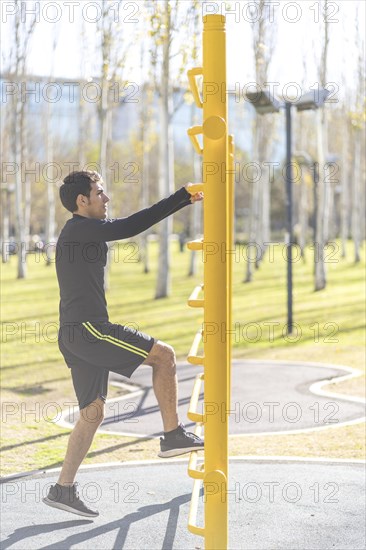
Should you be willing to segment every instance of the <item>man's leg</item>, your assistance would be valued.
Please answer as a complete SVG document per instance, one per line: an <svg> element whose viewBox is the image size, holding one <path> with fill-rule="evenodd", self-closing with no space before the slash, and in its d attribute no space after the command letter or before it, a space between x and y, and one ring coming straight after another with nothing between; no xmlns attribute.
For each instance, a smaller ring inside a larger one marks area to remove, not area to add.
<svg viewBox="0 0 366 550"><path fill-rule="evenodd" d="M62 469L57 483L51 486L47 496L42 499L44 503L49 506L83 516L90 517L97 517L100 513L96 510L91 508L80 499L74 480L79 467L86 455L89 449L96 431L103 420L104 414L104 402L102 398L98 398L80 411L80 417L70 435L66 454Z"/></svg>
<svg viewBox="0 0 366 550"><path fill-rule="evenodd" d="M159 456L163 458L177 456L195 450L203 450L204 444L203 440L192 433L186 431L184 425L179 423L178 412L178 386L177 382L175 353L172 347L162 342L158 341L154 345L144 363L153 367L153 386L156 397L158 401L163 421L164 429L164 438L161 438Z"/></svg>
<svg viewBox="0 0 366 550"><path fill-rule="evenodd" d="M92 443L94 436L104 417L104 401L98 398L86 407L80 410L80 417L70 435L66 454L61 472L58 481L58 485L71 486L74 482L77 471L81 463L85 457Z"/></svg>
<svg viewBox="0 0 366 550"><path fill-rule="evenodd" d="M162 342L158 341L152 348L148 356L143 364L149 364L153 369L153 387L159 406L163 420L164 432L168 432L174 430L178 427L178 388L176 370L176 361L174 349L170 346Z"/></svg>

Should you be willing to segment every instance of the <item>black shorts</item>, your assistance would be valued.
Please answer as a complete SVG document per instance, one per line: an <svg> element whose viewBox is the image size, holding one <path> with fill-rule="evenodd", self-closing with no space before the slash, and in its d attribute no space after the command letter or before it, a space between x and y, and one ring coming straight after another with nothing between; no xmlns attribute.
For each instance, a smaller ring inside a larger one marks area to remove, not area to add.
<svg viewBox="0 0 366 550"><path fill-rule="evenodd" d="M71 370L73 383L80 409L85 407L99 397L105 401L107 395L109 370L129 378L137 368L147 357L154 344L154 338L133 328L105 321L101 322L87 321L82 323L70 323L64 324L60 327L58 337L58 345L67 365Z"/></svg>

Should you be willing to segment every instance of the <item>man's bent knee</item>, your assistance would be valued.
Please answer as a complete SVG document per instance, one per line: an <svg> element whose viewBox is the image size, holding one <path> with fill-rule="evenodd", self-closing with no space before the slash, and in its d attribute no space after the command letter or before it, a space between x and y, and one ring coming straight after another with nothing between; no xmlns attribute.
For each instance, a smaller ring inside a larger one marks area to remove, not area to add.
<svg viewBox="0 0 366 550"><path fill-rule="evenodd" d="M159 367L168 366L175 367L176 361L175 352L172 346L161 341L157 341L153 346L147 357L143 363L149 365L153 367Z"/></svg>
<svg viewBox="0 0 366 550"><path fill-rule="evenodd" d="M86 422L99 426L102 422L104 418L104 414L105 404L104 399L98 398L92 402L84 408L80 410L80 419Z"/></svg>

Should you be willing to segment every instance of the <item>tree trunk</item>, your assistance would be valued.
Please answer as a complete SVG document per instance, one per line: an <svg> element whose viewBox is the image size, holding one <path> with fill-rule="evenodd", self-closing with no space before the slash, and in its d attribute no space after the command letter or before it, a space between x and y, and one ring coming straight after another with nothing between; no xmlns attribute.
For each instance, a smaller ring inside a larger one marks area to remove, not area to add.
<svg viewBox="0 0 366 550"><path fill-rule="evenodd" d="M9 217L10 205L10 193L8 189L1 188L3 200L2 205L3 205L2 210L2 240L1 244L2 256L2 263L7 263L9 258L9 239L10 235L9 226L10 221Z"/></svg>
<svg viewBox="0 0 366 550"><path fill-rule="evenodd" d="M174 166L173 131L171 121L173 110L172 99L172 92L169 81L170 77L170 37L171 33L170 12L168 1L165 4L165 19L166 25L163 43L162 78L160 102L160 120L161 124L159 148L159 188L161 197L168 196L173 192ZM172 219L170 216L160 222L159 243L159 265L155 297L157 299L169 296L170 292L170 260L169 239L172 229Z"/></svg>
<svg viewBox="0 0 366 550"><path fill-rule="evenodd" d="M324 154L323 131L322 117L323 111L319 109L316 112L317 151L318 171L318 179L316 193L316 232L314 246L315 278L315 289L316 291L324 289L326 285L326 277L324 257L324 230L323 226L324 222Z"/></svg>
<svg viewBox="0 0 366 550"><path fill-rule="evenodd" d="M51 265L52 261L52 249L51 245L55 240L55 204L53 176L53 169L51 172L51 181L46 181L47 191L47 202L48 200L47 208L46 227L45 238L47 247L46 248L46 265ZM52 131L52 113L51 104L48 102L47 109L47 134L46 138L47 148L47 157L48 169L46 173L50 174L49 166L54 162L54 143Z"/></svg>
<svg viewBox="0 0 366 550"><path fill-rule="evenodd" d="M86 163L86 136L88 135L87 126L87 121L86 104L81 90L79 87L78 94L78 154L79 170L84 170ZM87 75L85 69L87 57L87 47L86 24L85 20L83 18L81 25L82 25L81 32L81 38L82 44L80 54L81 54L80 65L80 75L82 75L82 82L81 87L84 86L84 80Z"/></svg>
<svg viewBox="0 0 366 550"><path fill-rule="evenodd" d="M298 242L300 249L302 259L305 261L305 252L307 240L309 221L309 190L308 181L312 180L309 166L305 164L301 164L300 167L301 175L299 184L300 186L299 195L300 193L298 210L299 228ZM296 148L299 152L306 151L306 147L305 122L303 117L295 115L297 124L296 125L298 131L296 141Z"/></svg>
<svg viewBox="0 0 366 550"><path fill-rule="evenodd" d="M24 219L23 185L21 172L22 160L23 160L21 147L22 141L21 137L22 119L24 112L22 100L19 93L16 99L13 146L15 162L17 167L15 179L15 209L16 231L17 255L17 278L25 278L27 273L26 264L26 235Z"/></svg>
<svg viewBox="0 0 366 550"><path fill-rule="evenodd" d="M299 213L299 223L300 229L299 240L299 244L302 258L305 259L305 250L307 238L308 228L308 187L304 171L308 169L302 166L302 171L300 185L300 190Z"/></svg>
<svg viewBox="0 0 366 550"><path fill-rule="evenodd" d="M107 151L109 131L109 126L110 118L109 114L108 95L108 81L105 75L103 75L102 84L101 111L100 109L100 146L99 163L101 174L106 186L107 184Z"/></svg>
<svg viewBox="0 0 366 550"><path fill-rule="evenodd" d="M105 74L103 72L102 81L102 92L100 114L100 142L99 165L104 184L104 188L107 192L108 174L108 145L110 140L111 122L111 112L108 101L108 90L109 84ZM111 255L108 254L107 259L107 263L105 267L105 289L109 289L110 280L109 276L110 270ZM111 200L109 204L108 213L109 218L113 218L112 206L109 206L114 202ZM112 199L110 189L108 189L108 194ZM105 65L103 62L103 68Z"/></svg>
<svg viewBox="0 0 366 550"><path fill-rule="evenodd" d="M348 229L349 225L348 217L349 207L349 155L349 138L348 119L345 111L344 113L343 124L343 129L342 136L343 134L342 147L342 160L341 183L341 232L341 254L342 258L346 258L346 245L349 233Z"/></svg>
<svg viewBox="0 0 366 550"><path fill-rule="evenodd" d="M253 274L253 254L256 259L258 254L257 249L259 213L259 182L255 173L250 183L251 187L251 191L249 229L249 233L247 253L246 274L244 282L251 282ZM253 140L253 151L252 160L258 159L258 153L259 131L258 119L259 115L256 115Z"/></svg>
<svg viewBox="0 0 366 550"><path fill-rule="evenodd" d="M317 231L316 242L314 243L315 273L315 290L320 290L326 287L326 274L324 258L324 248L328 238L329 229L330 187L328 170L325 166L325 161L328 149L327 122L327 118L326 107L316 110L317 130L318 168L319 179L317 189L317 222L316 227ZM325 88L327 81L327 70L329 35L329 23L327 18L324 18L324 32L320 62L318 70L320 85ZM328 0L324 0L324 13L327 13Z"/></svg>
<svg viewBox="0 0 366 550"><path fill-rule="evenodd" d="M322 167L322 171L324 175L324 192L323 215L323 242L325 246L329 240L330 230L331 209L332 199L332 186L330 180L330 169L326 161L326 157L328 150L328 118L326 108L322 108L322 126L324 158L324 163Z"/></svg>
<svg viewBox="0 0 366 550"><path fill-rule="evenodd" d="M28 176L24 175L24 222L25 244L27 250L29 251L31 227L30 229L31 209L31 186L32 188L31 180ZM21 127L20 131L21 139L21 145L22 157L24 164L29 159L27 143L26 126L26 105L24 101L22 103ZM26 78L25 74L22 78Z"/></svg>
<svg viewBox="0 0 366 550"><path fill-rule="evenodd" d="M261 166L263 176L262 177L262 187L261 185L262 193L262 224L263 236L262 240L263 246L263 253L264 255L265 249L268 245L263 243L269 243L271 238L270 231L270 174L268 166L264 166L262 161Z"/></svg>
<svg viewBox="0 0 366 550"><path fill-rule="evenodd" d="M352 236L354 244L354 259L355 263L360 262L361 228L361 210L360 206L361 200L361 179L362 175L361 172L361 133L359 129L355 129L355 143L354 166L352 194Z"/></svg>
<svg viewBox="0 0 366 550"><path fill-rule="evenodd" d="M26 258L26 252L29 242L30 197L29 188L25 187L26 192L24 192L22 177L22 166L26 166L27 158L25 154L26 143L25 134L25 102L20 91L14 96L14 128L12 134L12 149L14 158L17 168L15 178L15 227L18 263L17 268L17 278L25 278L27 273ZM36 23L36 17L33 13L31 20L22 18L21 13L19 0L15 1L16 9L14 20L14 28L10 32L14 38L14 49L11 51L15 53L14 71L16 82L20 88L22 81L26 79L26 63L28 42L34 30ZM27 201L25 205L25 197Z"/></svg>
<svg viewBox="0 0 366 550"><path fill-rule="evenodd" d="M255 269L259 269L260 262L263 256L263 217L262 219L263 211L263 191L262 187L263 181L263 176L262 172L263 166L259 160L260 156L257 156L257 163L261 172L259 176L259 180L256 182L257 190L257 202L255 211L256 213L256 228L255 245L256 243L255 252L255 259L254 263ZM261 126L259 126L259 133L261 136Z"/></svg>
<svg viewBox="0 0 366 550"><path fill-rule="evenodd" d="M14 190L14 184L9 182L9 178L7 176L0 186L1 196L0 212L2 220L1 227L1 247L2 263L7 263L9 259L9 240L11 235L10 220L10 212L11 204L10 195L12 190ZM3 118L0 121L0 126L1 152L3 159L11 158L12 154L11 151L12 145L11 141L13 133L13 128L12 124L14 119L14 104L12 100L5 106Z"/></svg>
<svg viewBox="0 0 366 550"><path fill-rule="evenodd" d="M143 95L144 99L142 103L141 114L141 132L142 154L142 173L141 196L141 205L142 209L149 207L149 195L150 173L150 142L149 144L150 128L149 117L145 115L149 101L148 83L145 83ZM150 269L148 249L148 236L149 232L147 229L141 236L140 242L141 246L141 255L144 273L149 273Z"/></svg>
<svg viewBox="0 0 366 550"><path fill-rule="evenodd" d="M169 88L169 62L167 48L165 48L163 65L164 69L160 107L161 112L160 116L161 126L159 148L159 188L161 197L170 195L173 191L174 160L173 155L173 137L171 121L171 102L172 98ZM172 231L172 219L170 216L160 222L159 241L159 265L155 299L166 297L170 294L170 261L169 238Z"/></svg>
<svg viewBox="0 0 366 550"><path fill-rule="evenodd" d="M78 116L78 145L79 151L78 158L80 170L84 170L86 163L86 137L87 133L85 100L83 99L81 91L79 93Z"/></svg>

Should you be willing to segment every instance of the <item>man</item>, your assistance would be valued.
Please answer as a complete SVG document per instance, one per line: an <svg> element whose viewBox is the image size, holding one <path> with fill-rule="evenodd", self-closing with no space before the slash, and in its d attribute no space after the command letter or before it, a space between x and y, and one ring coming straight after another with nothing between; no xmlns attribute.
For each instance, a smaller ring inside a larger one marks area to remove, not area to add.
<svg viewBox="0 0 366 550"><path fill-rule="evenodd" d="M63 206L73 214L62 230L57 243L56 256L56 268L60 292L60 311L59 348L71 373L80 411L80 417L70 436L63 466L57 483L51 487L43 502L51 506L84 516L95 517L99 515L97 511L89 508L79 497L74 480L78 469L89 449L96 431L104 418L104 406L107 395L108 376L111 371L130 377L140 364L152 366L153 387L160 408L164 429L164 436L160 442L159 457L171 457L203 448L203 441L194 434L186 431L183 424L179 422L177 410L177 384L175 355L172 347L142 332L109 321L104 289L104 272L108 248L106 242L135 236L189 204L203 199L202 193L190 194L187 190L190 184L152 206L125 218L107 219L107 205L109 198L104 191L102 178L96 171L71 172L60 188L60 198Z"/></svg>

